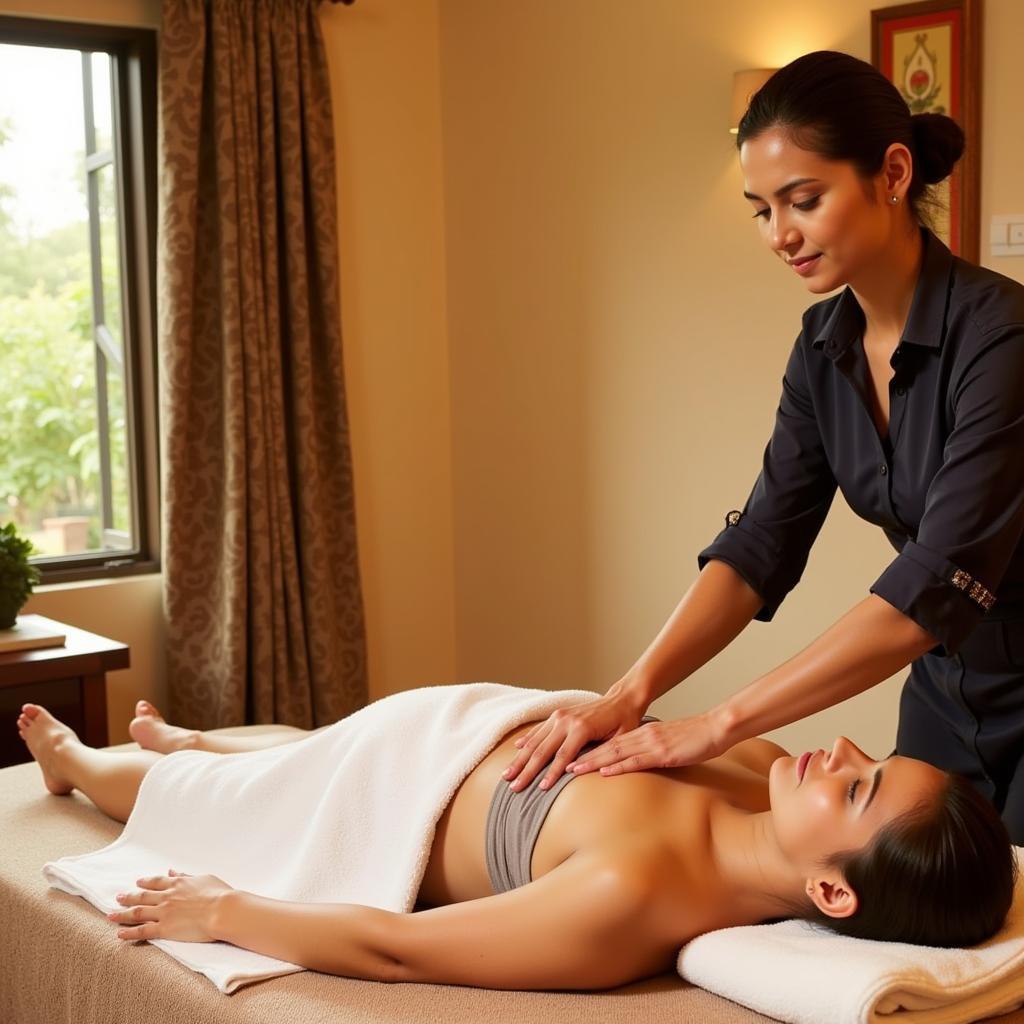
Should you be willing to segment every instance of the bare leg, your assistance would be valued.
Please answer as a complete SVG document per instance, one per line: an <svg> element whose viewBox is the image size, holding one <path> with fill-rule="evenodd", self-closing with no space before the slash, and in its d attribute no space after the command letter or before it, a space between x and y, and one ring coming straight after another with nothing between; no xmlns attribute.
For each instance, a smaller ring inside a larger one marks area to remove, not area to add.
<svg viewBox="0 0 1024 1024"><path fill-rule="evenodd" d="M320 730L307 731L301 730L253 736L227 736L187 729L167 723L153 704L141 699L136 706L136 716L129 725L129 734L143 749L166 754L179 750L190 749L226 754L252 751L292 743L305 738Z"/></svg>
<svg viewBox="0 0 1024 1024"><path fill-rule="evenodd" d="M54 795L66 795L79 788L100 810L116 820L125 823L134 805L142 779L161 755L153 751L130 752L113 752L98 750L84 745L72 730L39 705L24 704L18 720L18 732L42 770L44 784Z"/></svg>

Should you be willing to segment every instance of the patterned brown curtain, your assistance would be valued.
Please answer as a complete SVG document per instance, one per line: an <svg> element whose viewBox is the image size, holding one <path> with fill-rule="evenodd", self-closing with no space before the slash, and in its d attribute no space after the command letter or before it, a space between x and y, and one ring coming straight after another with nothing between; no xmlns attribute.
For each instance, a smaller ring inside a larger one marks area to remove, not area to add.
<svg viewBox="0 0 1024 1024"><path fill-rule="evenodd" d="M307 727L333 722L366 702L366 662L341 345L334 154L328 69L314 0L164 0L160 56L159 319L165 578L170 710L177 722L199 728L272 721Z"/></svg>

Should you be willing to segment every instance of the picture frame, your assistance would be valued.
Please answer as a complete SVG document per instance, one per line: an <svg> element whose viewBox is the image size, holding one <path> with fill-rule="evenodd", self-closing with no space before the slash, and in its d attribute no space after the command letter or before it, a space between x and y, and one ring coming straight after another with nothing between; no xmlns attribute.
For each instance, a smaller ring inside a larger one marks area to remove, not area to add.
<svg viewBox="0 0 1024 1024"><path fill-rule="evenodd" d="M943 113L953 117L965 132L966 150L950 178L936 186L941 207L933 212L935 232L955 254L976 264L980 251L980 202L981 0L927 0L871 10L871 62L898 88L913 113Z"/></svg>

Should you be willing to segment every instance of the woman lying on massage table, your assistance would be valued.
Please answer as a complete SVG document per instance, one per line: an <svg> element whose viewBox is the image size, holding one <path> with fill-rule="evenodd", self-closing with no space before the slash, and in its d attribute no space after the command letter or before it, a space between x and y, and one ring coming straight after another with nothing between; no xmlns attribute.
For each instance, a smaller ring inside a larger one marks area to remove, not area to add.
<svg viewBox="0 0 1024 1024"><path fill-rule="evenodd" d="M415 914L400 914L358 905L281 902L235 889L212 875L171 874L137 880L138 889L118 896L125 909L109 915L122 939L220 940L323 972L373 980L434 982L516 989L587 989L611 987L672 968L680 946L702 932L792 915L823 922L846 934L935 945L970 946L995 934L1010 907L1014 877L1012 850L1000 817L966 781L904 756L874 761L843 737L832 748L792 757L769 740L750 740L699 766L613 777L567 775L558 790L513 792L501 778L526 724L506 735L464 780L438 823ZM189 748L228 754L303 740L306 733L229 738L169 726L151 705L140 701L130 730L142 752L105 752L87 746L39 705L26 704L17 724L52 793L80 790L108 815L122 823L128 818L147 770L164 754ZM503 874L487 862L495 844L524 864Z"/></svg>

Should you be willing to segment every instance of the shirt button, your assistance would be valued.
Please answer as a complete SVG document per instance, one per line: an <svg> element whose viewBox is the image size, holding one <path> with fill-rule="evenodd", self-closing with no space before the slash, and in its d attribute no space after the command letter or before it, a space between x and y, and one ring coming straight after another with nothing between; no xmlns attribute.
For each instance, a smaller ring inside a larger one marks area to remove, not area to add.
<svg viewBox="0 0 1024 1024"><path fill-rule="evenodd" d="M895 389L898 396L903 396L906 392L906 388L902 386L899 386Z"/></svg>
<svg viewBox="0 0 1024 1024"><path fill-rule="evenodd" d="M879 468L880 475L886 476L888 472L888 468L885 464L881 464Z"/></svg>

